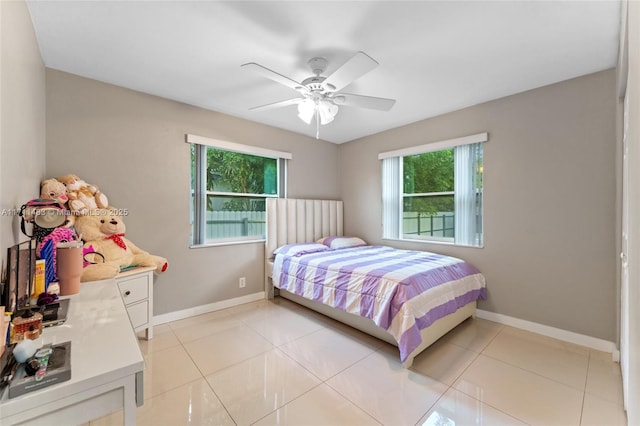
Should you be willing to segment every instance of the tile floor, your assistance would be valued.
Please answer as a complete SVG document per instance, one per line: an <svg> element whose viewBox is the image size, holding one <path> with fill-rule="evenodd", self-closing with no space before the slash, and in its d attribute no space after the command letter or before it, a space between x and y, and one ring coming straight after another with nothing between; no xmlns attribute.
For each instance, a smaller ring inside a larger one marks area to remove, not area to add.
<svg viewBox="0 0 640 426"><path fill-rule="evenodd" d="M260 301L155 327L154 340L139 342L145 359L144 405L137 410L138 425L380 425L587 425L626 425L626 418L622 406L621 376L619 366L611 361L611 355L480 319L469 319L420 355L410 370L401 367L396 348L286 300L277 297L274 302ZM122 424L122 412L90 422L90 426Z"/></svg>

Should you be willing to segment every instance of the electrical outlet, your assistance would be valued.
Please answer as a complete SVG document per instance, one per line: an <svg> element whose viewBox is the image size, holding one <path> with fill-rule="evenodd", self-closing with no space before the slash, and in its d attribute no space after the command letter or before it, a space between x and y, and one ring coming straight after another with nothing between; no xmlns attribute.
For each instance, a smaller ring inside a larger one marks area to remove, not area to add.
<svg viewBox="0 0 640 426"><path fill-rule="evenodd" d="M246 278L244 277L240 277L239 280L239 288L243 288L246 287Z"/></svg>

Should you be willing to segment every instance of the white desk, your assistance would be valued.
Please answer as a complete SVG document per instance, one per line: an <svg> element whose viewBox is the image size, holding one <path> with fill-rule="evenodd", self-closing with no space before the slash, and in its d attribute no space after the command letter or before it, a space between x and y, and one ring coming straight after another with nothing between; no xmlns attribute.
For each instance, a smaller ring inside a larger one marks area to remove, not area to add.
<svg viewBox="0 0 640 426"><path fill-rule="evenodd" d="M61 325L44 329L42 337L35 342L39 345L71 341L71 379L9 400L7 390L0 401L0 424L5 425L21 424L62 425L83 423L124 408L124 425L135 425L136 402L142 403L142 375L144 361L117 285L114 279L82 283L80 293L71 296L67 321Z"/></svg>

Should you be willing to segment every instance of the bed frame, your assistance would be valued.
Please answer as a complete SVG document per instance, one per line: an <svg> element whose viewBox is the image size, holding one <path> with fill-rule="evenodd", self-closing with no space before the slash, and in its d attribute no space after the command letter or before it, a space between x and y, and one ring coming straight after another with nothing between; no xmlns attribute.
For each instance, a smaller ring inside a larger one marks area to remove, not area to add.
<svg viewBox="0 0 640 426"><path fill-rule="evenodd" d="M267 225L265 253L265 293L269 299L274 298L274 287L271 279L273 268L273 253L277 247L287 244L312 242L326 236L343 235L343 202L334 200L322 200L269 198L267 202ZM284 290L279 290L279 296L288 299L396 346L397 343L391 334L376 325L373 321L302 297ZM432 325L422 331L422 344L414 350L403 364L407 368L411 367L414 357L470 316L475 316L476 302L474 301L459 309L454 313L435 321Z"/></svg>

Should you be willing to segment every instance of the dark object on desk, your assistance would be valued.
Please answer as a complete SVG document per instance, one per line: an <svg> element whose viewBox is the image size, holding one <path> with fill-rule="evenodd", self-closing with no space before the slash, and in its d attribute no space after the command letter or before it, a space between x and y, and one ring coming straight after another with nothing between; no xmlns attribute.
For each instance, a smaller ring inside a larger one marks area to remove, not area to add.
<svg viewBox="0 0 640 426"><path fill-rule="evenodd" d="M25 370L25 364L20 364L9 386L9 393L8 397L12 398L62 382L69 380L71 377L71 342L63 342L52 347L52 352L49 358L46 373L41 380L37 381L35 376L27 374Z"/></svg>
<svg viewBox="0 0 640 426"><path fill-rule="evenodd" d="M38 360L34 358L31 358L25 363L24 368L27 375L31 376L35 375L38 370L40 366Z"/></svg>
<svg viewBox="0 0 640 426"><path fill-rule="evenodd" d="M44 292L39 295L38 296L36 305L40 306L52 304L58 300L58 296L56 294L52 294Z"/></svg>
<svg viewBox="0 0 640 426"><path fill-rule="evenodd" d="M2 294L2 303L5 307L5 312L14 312L23 308L28 304L31 292L31 286L35 272L36 250L36 244L35 240L30 240L7 248L7 255L6 280Z"/></svg>
<svg viewBox="0 0 640 426"><path fill-rule="evenodd" d="M43 316L42 322L44 327L62 324L66 321L70 300L68 299L62 299L52 303L41 306L36 306L28 308L33 311L40 312Z"/></svg>

